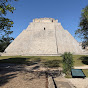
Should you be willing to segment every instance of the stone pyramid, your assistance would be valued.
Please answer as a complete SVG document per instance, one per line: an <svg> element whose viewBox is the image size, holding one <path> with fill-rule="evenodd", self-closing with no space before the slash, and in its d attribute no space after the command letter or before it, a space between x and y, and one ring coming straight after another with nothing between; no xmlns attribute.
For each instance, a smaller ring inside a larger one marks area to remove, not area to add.
<svg viewBox="0 0 88 88"><path fill-rule="evenodd" d="M56 55L63 54L65 52L70 52L74 54L78 54L82 53L82 49L80 45L79 47L79 44L70 33L66 30L65 31L61 25L62 24L57 22L59 21L52 18L40 18L38 19L34 19L27 28L27 29L22 31L18 37L5 49L5 51L4 55L31 55Z"/></svg>

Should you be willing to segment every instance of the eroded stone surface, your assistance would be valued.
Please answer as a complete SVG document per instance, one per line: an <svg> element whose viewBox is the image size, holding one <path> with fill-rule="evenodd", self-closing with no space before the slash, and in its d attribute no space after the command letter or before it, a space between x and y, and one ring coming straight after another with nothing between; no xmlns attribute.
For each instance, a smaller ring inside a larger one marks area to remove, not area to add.
<svg viewBox="0 0 88 88"><path fill-rule="evenodd" d="M30 23L30 24L27 28L27 29L22 31L22 32L5 50L6 53L2 54L5 55L11 55L9 56L14 55L56 55L61 54L65 52L70 52L74 54L76 54L83 53L81 47L80 45L79 47L79 44L70 33L66 30L65 31L61 25L62 24L57 22L59 21L52 18L41 18L39 19L34 19L32 23Z"/></svg>

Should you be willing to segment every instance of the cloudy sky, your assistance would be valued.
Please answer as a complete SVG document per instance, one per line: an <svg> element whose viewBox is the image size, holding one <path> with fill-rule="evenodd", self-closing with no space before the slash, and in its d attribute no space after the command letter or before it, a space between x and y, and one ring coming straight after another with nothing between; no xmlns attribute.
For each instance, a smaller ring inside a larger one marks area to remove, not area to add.
<svg viewBox="0 0 88 88"><path fill-rule="evenodd" d="M51 18L58 19L58 21L62 24L63 28L69 31L72 35L73 36L75 36L75 30L77 30L80 20L81 15L81 11L84 7L85 8L86 5L88 5L88 0L19 0L16 2L11 2L11 3L16 9L13 14L12 14L8 12L7 17L13 20L14 22L13 28L10 28L14 31L13 34L11 36L15 38L25 29L26 29L30 22L32 22L33 19L38 18L48 17ZM76 40L80 42L81 40L76 38Z"/></svg>

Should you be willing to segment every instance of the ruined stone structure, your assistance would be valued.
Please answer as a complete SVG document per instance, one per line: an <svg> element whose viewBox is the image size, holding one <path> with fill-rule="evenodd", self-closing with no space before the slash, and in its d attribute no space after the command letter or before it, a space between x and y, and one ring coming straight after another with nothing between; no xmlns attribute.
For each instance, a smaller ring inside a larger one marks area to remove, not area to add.
<svg viewBox="0 0 88 88"><path fill-rule="evenodd" d="M2 55L41 55L39 56L44 55L56 55L63 54L65 52L70 52L74 54L77 54L82 53L81 45L80 47L79 44L70 33L66 30L64 30L60 22L59 24L58 22L59 21L52 18L41 18L39 19L34 19L32 23L30 23L30 24L27 28L27 29L22 31L22 32L9 46L5 49L5 53Z"/></svg>

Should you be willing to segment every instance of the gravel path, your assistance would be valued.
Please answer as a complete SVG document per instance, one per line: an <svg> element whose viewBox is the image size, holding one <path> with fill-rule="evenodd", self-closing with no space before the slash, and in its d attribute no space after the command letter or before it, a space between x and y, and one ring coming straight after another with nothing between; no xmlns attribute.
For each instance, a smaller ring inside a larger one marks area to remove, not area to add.
<svg viewBox="0 0 88 88"><path fill-rule="evenodd" d="M85 66L76 66L73 68L78 69L88 69L88 65L83 65Z"/></svg>
<svg viewBox="0 0 88 88"><path fill-rule="evenodd" d="M1 69L0 67L0 88L46 88L46 78L45 74L40 75L38 72L31 72L23 70L23 65L21 69L21 66L14 66L10 65L8 66L4 65L4 67L3 65ZM18 68L20 69L17 69Z"/></svg>
<svg viewBox="0 0 88 88"><path fill-rule="evenodd" d="M71 78L66 80L68 80L68 81L72 83L75 87L76 88L88 88L88 78L83 79L81 78Z"/></svg>
<svg viewBox="0 0 88 88"><path fill-rule="evenodd" d="M67 78L61 77L57 77L55 78L54 78L57 88L74 88L74 87L71 82L66 79Z"/></svg>
<svg viewBox="0 0 88 88"><path fill-rule="evenodd" d="M56 83L57 87L58 88L88 88L88 78L82 79L84 78L66 78L62 77L58 77L54 79Z"/></svg>

